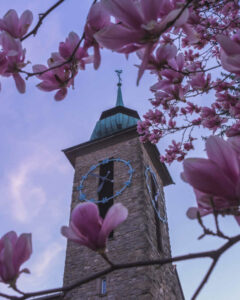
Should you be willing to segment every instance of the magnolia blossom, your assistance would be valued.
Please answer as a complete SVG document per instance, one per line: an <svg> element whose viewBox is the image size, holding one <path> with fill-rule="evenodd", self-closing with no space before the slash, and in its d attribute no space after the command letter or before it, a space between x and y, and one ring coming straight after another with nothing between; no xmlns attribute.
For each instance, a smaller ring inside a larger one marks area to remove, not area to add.
<svg viewBox="0 0 240 300"><path fill-rule="evenodd" d="M239 136L240 136L240 121L237 122L230 127L226 132L226 134L228 137Z"/></svg>
<svg viewBox="0 0 240 300"><path fill-rule="evenodd" d="M0 43L3 49L2 56L4 53L5 57L3 60L4 62L4 72L2 72L2 76L8 77L12 76L15 82L17 88L20 93L25 93L26 87L25 81L23 79L19 73L19 70L26 66L25 59L25 55L26 51L22 47L22 45L19 39L14 39L11 35L6 32L2 32L0 36Z"/></svg>
<svg viewBox="0 0 240 300"><path fill-rule="evenodd" d="M148 63L149 58L162 32L166 29L169 22L173 22L181 11L181 8L176 8L173 2L161 0L102 0L101 3L111 16L115 17L117 23L111 23L96 33L94 36L100 45L104 47L118 52L127 54L143 48L144 52L141 65L139 69L137 83L139 81ZM189 16L188 9L185 9L174 23L174 27L180 27L187 22Z"/></svg>
<svg viewBox="0 0 240 300"><path fill-rule="evenodd" d="M218 35L217 37L217 41L218 41L221 47L221 61L223 68L230 72L240 75L240 40L235 39L235 40L223 35ZM240 34L239 32L238 35Z"/></svg>
<svg viewBox="0 0 240 300"><path fill-rule="evenodd" d="M84 29L85 35L85 40L84 47L87 49L91 47L93 47L94 51L94 61L93 61L95 70L96 68L97 70L99 66L101 61L100 51L100 47L98 43L94 37L94 34L104 27L110 24L110 16L100 3L96 3L91 6L91 8L87 17L87 21Z"/></svg>
<svg viewBox="0 0 240 300"><path fill-rule="evenodd" d="M23 12L20 18L18 16L15 10L11 9L4 15L3 19L0 19L0 30L3 30L9 33L12 37L17 38L21 38L27 33L28 29L32 23L33 19L33 15L31 11L27 10Z"/></svg>
<svg viewBox="0 0 240 300"><path fill-rule="evenodd" d="M71 72L64 67L64 66L57 68L53 70L45 71L49 69L46 66L42 65L37 65L33 66L33 71L36 72L40 72L47 71L41 75L37 75L37 77L43 81L36 86L41 90L49 92L52 91L57 90L57 92L54 97L56 101L59 101L64 99L67 94L67 88L72 85L73 85L73 80L71 77Z"/></svg>
<svg viewBox="0 0 240 300"><path fill-rule="evenodd" d="M71 31L65 41L60 43L59 48L59 52L53 52L47 62L49 67L39 64L33 66L33 73L41 73L36 75L36 77L42 80L37 86L39 89L47 92L57 90L57 92L54 97L56 101L63 100L67 94L67 90L70 86L74 87L74 79L77 74L79 69L85 69L85 64L92 62L92 58L87 53L85 48L79 46L80 39L78 35ZM74 56L68 63L67 60L71 57L74 52Z"/></svg>
<svg viewBox="0 0 240 300"><path fill-rule="evenodd" d="M75 33L74 32L70 32L65 42L60 42L59 49L59 53L53 53L51 59L53 62L53 56L54 54L58 54L58 58L55 62L56 64L58 63L59 64L65 60L66 60L71 57L71 56L76 49L76 51L74 56L74 60L78 63L80 68L83 69L85 68L85 62L89 62L86 58L88 57L88 55L84 48L80 47L76 48L79 44L80 40L79 36ZM51 62L49 65L52 66Z"/></svg>
<svg viewBox="0 0 240 300"><path fill-rule="evenodd" d="M31 234L22 234L18 237L14 231L11 231L6 234L0 239L0 282L9 283L10 285L14 285L18 277L22 272L29 273L29 269L24 269L20 270L20 266L27 260L28 260L31 255L32 251L32 247Z"/></svg>
<svg viewBox="0 0 240 300"><path fill-rule="evenodd" d="M234 137L227 141L215 136L211 136L206 143L206 148L208 159L198 158L191 158L184 160L183 164L184 170L182 174L182 179L194 187L197 200L198 208L190 208L186 214L191 218L197 218L197 211L202 216L212 213L214 210L221 214L230 213L234 214L237 221L240 226L239 202L240 198L240 166L239 153L236 149L236 143L234 143ZM239 139L237 143L239 147Z"/></svg>
<svg viewBox="0 0 240 300"><path fill-rule="evenodd" d="M100 217L98 207L96 204L90 202L78 204L73 210L71 216L70 223L69 227L63 226L61 230L62 234L66 237L74 242L87 247L95 251L100 251L105 249L108 235L120 224L127 219L128 211L126 207L119 203L112 206L109 210L104 220Z"/></svg>
<svg viewBox="0 0 240 300"><path fill-rule="evenodd" d="M177 53L177 48L175 45L167 44L162 44L156 49L155 56L153 53L149 55L148 61L146 65L146 69L151 70L152 73L156 73L162 69L164 65L166 65L170 59L171 59L175 57ZM140 59L143 60L144 56L144 52L141 48L141 50L137 51L137 54Z"/></svg>

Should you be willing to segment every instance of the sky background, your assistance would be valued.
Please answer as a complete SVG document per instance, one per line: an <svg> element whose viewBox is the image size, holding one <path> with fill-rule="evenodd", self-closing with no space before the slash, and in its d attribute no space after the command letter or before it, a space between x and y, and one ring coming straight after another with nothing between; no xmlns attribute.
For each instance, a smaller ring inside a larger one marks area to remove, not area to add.
<svg viewBox="0 0 240 300"><path fill-rule="evenodd" d="M75 83L75 90L70 90L65 100L57 103L53 98L54 94L40 91L35 86L40 80L31 77L27 82L27 92L23 96L17 92L13 80L0 78L2 89L0 96L0 139L1 143L0 154L0 193L1 197L0 204L0 236L11 230L33 233L33 254L31 259L23 265L31 270L31 275L22 275L18 282L20 290L30 291L61 286L64 266L66 241L60 234L60 227L68 223L74 170L61 150L84 142L88 140L102 111L110 108L115 105L117 91L115 69L123 69L123 98L126 106L138 111L141 116L150 108L148 100L151 96L149 88L155 82L155 78L146 73L137 88L136 83L137 68L133 65L138 63L138 59L132 54L127 61L123 56L104 50L102 54L102 64L98 71L93 70L92 64L87 66L85 71L80 71ZM176 184L165 188L172 252L173 256L217 248L223 242L215 238L207 238L200 241L196 238L202 233L198 223L187 219L185 214L188 207L195 205L195 199L191 188L180 179L179 175L182 170L182 163L172 163L169 170ZM71 30L81 35L90 4L89 0L67 0L45 20L37 36L27 39L23 44L27 51L27 59L33 64L45 64L51 52L57 51L59 42L64 41ZM239 299L240 291L239 279L240 275L239 262L239 244L227 252L219 261L208 283L197 299L204 300L232 300ZM178 271L186 299L190 299L208 268L210 259L199 260L177 263ZM34 25L37 21L38 14L43 12L57 1L49 0L34 1L30 0L9 0L0 2L0 18L12 7L21 13L27 8L34 12ZM227 217L220 220L224 233L232 235L239 233L239 228L233 218ZM204 145L199 141L199 147L191 156L204 156ZM166 139L159 144L160 153L170 141ZM0 292L11 292L5 285L0 283ZM205 97L197 101L201 103L211 100ZM206 222L211 225L211 217L205 217Z"/></svg>

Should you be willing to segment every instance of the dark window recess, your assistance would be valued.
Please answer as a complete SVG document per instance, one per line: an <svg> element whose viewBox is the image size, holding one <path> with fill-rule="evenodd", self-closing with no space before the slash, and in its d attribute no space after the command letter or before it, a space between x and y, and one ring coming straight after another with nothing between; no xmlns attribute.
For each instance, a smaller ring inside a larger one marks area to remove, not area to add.
<svg viewBox="0 0 240 300"><path fill-rule="evenodd" d="M106 278L103 278L101 281L101 295L106 295L107 291L107 285Z"/></svg>
<svg viewBox="0 0 240 300"><path fill-rule="evenodd" d="M159 209L159 206L158 201L155 201L155 198L157 194L156 187L154 180L151 174L151 185L152 199L153 199L155 204L156 210L154 208L154 215L156 228L156 232L157 246L159 252L163 251L162 250L162 244L161 229L160 225L161 227L160 221L159 219L156 211L160 210Z"/></svg>
<svg viewBox="0 0 240 300"><path fill-rule="evenodd" d="M113 175L114 168L113 170L114 165L113 161L110 161L110 162L106 164L100 165L100 169L99 174L100 175L98 189L98 199L101 200L104 198L108 198L112 196L113 196L113 181L114 173ZM107 213L108 209L113 205L113 199L111 199L105 203L100 203L98 204L101 217L104 218ZM110 237L113 237L113 231L110 235Z"/></svg>

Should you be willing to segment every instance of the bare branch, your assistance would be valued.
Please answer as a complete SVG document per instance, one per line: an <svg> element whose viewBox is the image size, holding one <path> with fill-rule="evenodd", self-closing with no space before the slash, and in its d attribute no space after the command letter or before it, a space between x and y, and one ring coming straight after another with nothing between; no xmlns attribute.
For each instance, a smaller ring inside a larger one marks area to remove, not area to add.
<svg viewBox="0 0 240 300"><path fill-rule="evenodd" d="M208 271L204 277L202 281L196 291L191 299L191 300L195 300L198 295L206 283L210 276L213 270L216 265L217 261L217 259L213 261Z"/></svg>
<svg viewBox="0 0 240 300"><path fill-rule="evenodd" d="M52 6L44 13L39 14L39 20L35 27L34 27L32 31L31 31L23 37L22 36L21 41L25 40L26 39L30 36L33 35L35 36L37 33L39 28L42 24L43 20L56 8L66 0L60 0L57 2Z"/></svg>
<svg viewBox="0 0 240 300"><path fill-rule="evenodd" d="M7 294L0 293L0 297L2 297L6 299L16 300L20 298L16 296L7 295Z"/></svg>
<svg viewBox="0 0 240 300"><path fill-rule="evenodd" d="M102 271L101 271L77 281L74 283L67 286L51 289L30 293L25 294L16 298L7 298L15 300L17 299L22 300L28 299L32 297L44 295L51 294L59 292L67 292L73 289L98 278L106 275L114 271L119 270L132 268L137 267L158 265L162 266L163 265L174 262L194 259L201 258L210 258L217 262L221 255L232 246L240 241L240 235L235 236L231 238L222 246L216 250L202 252L189 254L185 255L155 260L141 261L123 264L113 264L109 267ZM206 282L210 274L204 278ZM216 263L212 266L212 270ZM206 283L204 282L203 286Z"/></svg>

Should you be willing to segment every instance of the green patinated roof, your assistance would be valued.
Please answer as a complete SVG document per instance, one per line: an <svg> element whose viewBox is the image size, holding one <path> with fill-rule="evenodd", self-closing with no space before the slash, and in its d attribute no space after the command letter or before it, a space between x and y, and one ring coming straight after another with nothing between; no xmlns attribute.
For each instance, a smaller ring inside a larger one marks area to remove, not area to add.
<svg viewBox="0 0 240 300"><path fill-rule="evenodd" d="M126 129L135 125L136 125L140 118L137 112L136 111L125 107L123 101L122 96L121 85L119 82L118 87L116 106L114 108L104 111L101 116L99 121L96 124L93 132L91 136L90 140L93 140L111 135L124 129Z"/></svg>

